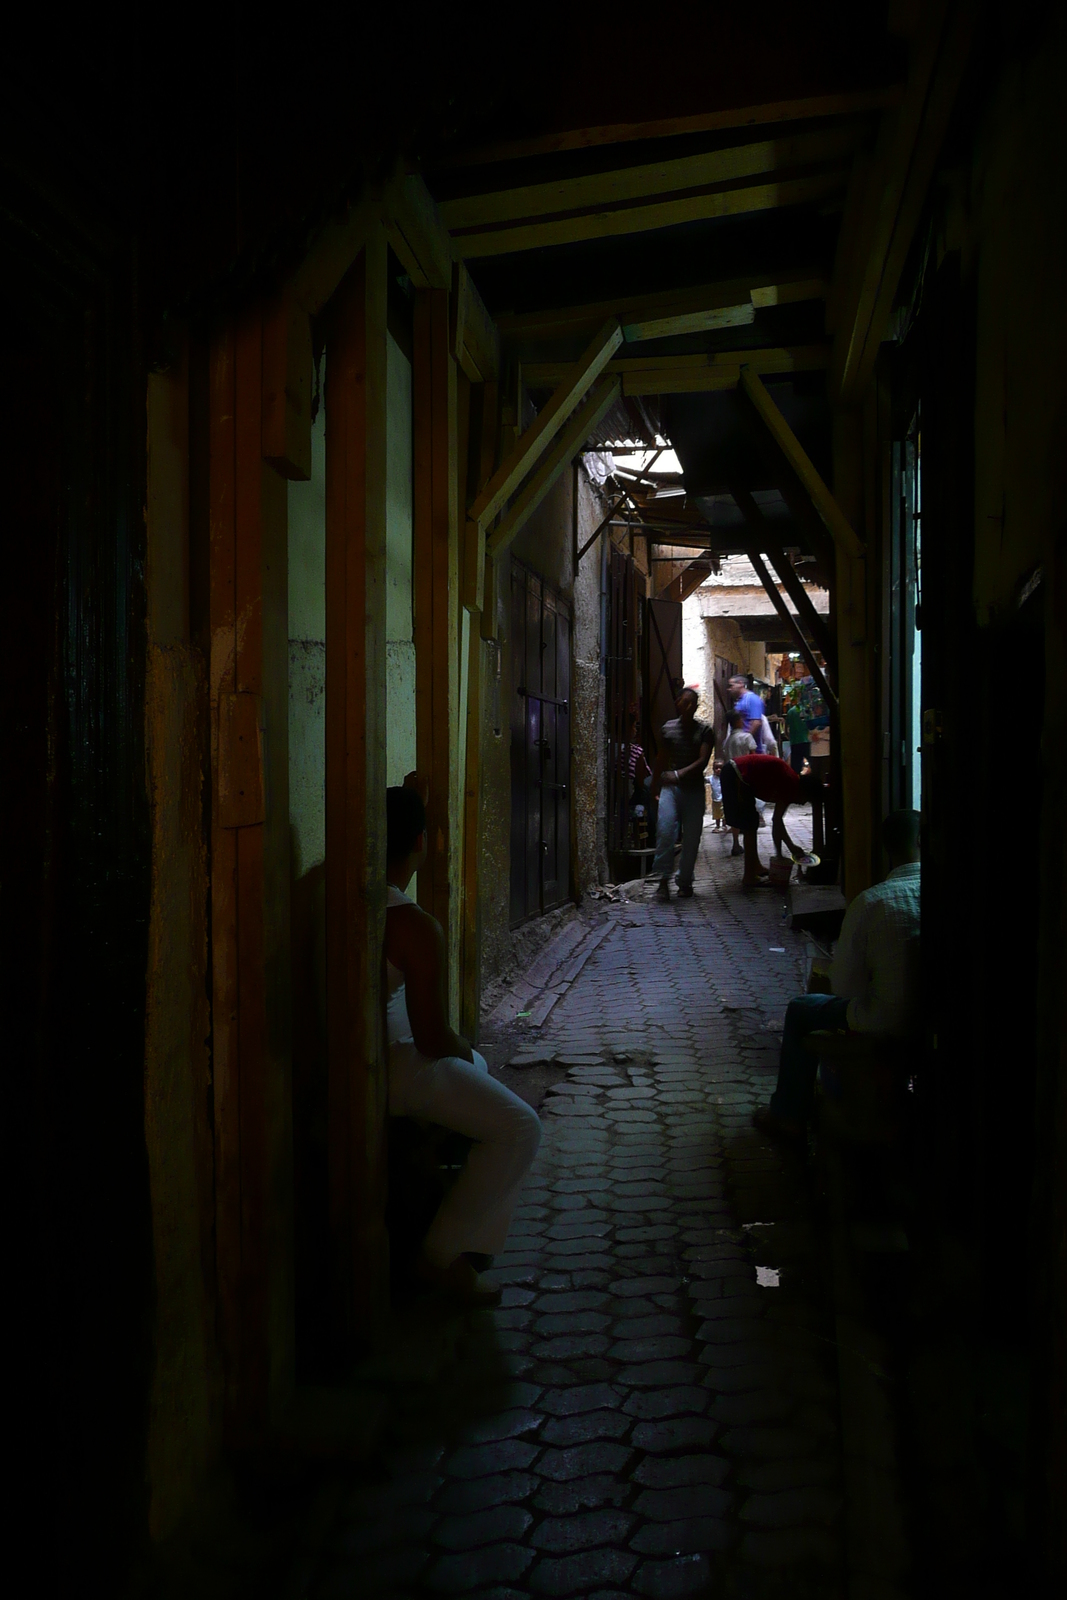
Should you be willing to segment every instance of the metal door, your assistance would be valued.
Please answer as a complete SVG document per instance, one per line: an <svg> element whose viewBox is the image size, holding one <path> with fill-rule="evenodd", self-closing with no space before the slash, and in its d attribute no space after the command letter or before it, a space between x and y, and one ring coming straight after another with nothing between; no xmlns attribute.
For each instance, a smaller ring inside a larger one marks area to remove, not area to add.
<svg viewBox="0 0 1067 1600"><path fill-rule="evenodd" d="M570 668L571 622L569 611L556 592L536 574L514 561L512 565L512 624L511 647L514 684L511 715L512 801L510 914L512 925L550 910L570 896Z"/></svg>

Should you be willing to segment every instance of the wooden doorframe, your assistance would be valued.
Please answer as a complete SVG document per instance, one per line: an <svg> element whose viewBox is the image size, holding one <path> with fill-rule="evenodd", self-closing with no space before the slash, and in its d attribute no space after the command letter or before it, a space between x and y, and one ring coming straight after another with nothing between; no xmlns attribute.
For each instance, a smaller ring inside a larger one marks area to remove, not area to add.
<svg viewBox="0 0 1067 1600"><path fill-rule="evenodd" d="M371 234L328 308L326 402L326 845L328 1151L337 1333L342 1349L368 1341L388 1303L388 1243L385 1225L387 1090L381 980L385 914L386 658L385 654L387 243L384 226Z"/></svg>
<svg viewBox="0 0 1067 1600"><path fill-rule="evenodd" d="M264 1434L290 1399L294 1373L289 939L287 503L286 480L263 459L263 313L257 306L218 327L210 339L208 417L208 591L211 748L211 934L216 1266L226 1432L232 1443L253 1440Z"/></svg>

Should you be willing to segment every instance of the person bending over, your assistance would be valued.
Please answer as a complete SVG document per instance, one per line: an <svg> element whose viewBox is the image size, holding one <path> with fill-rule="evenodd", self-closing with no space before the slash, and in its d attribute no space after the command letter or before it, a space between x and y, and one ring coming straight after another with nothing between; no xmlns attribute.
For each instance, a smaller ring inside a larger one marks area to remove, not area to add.
<svg viewBox="0 0 1067 1600"><path fill-rule="evenodd" d="M493 1255L503 1248L522 1183L539 1146L541 1127L536 1111L489 1074L486 1061L448 1022L445 942L440 924L403 893L427 856L425 800L412 775L404 786L387 789L387 904L384 952L386 967L389 1114L427 1120L475 1140L462 1171L444 1199L424 1239L415 1269L419 1276L469 1306L498 1303L501 1291L478 1276L467 1253Z"/></svg>
<svg viewBox="0 0 1067 1600"><path fill-rule="evenodd" d="M918 1010L920 898L919 812L904 809L890 814L883 823L883 840L891 866L886 880L856 896L848 907L837 943L830 975L832 994L807 994L791 1001L786 1012L777 1085L769 1106L753 1113L753 1123L764 1132L788 1138L802 1138L812 1108L817 1058L804 1049L803 1040L814 1030L848 1030L905 1039L915 1031Z"/></svg>
<svg viewBox="0 0 1067 1600"><path fill-rule="evenodd" d="M670 898L669 881L674 848L681 830L682 845L678 876L679 896L692 897L693 872L701 840L706 800L704 774L714 747L714 731L710 726L697 720L695 714L699 698L696 688L686 687L680 690L675 701L678 717L663 724L659 750L653 770L651 795L659 798L656 846L652 874L660 879L656 895L664 901Z"/></svg>
<svg viewBox="0 0 1067 1600"><path fill-rule="evenodd" d="M799 853L785 827L785 812L791 804L809 802L821 806L825 791L820 779L812 775L798 776L785 761L770 755L749 754L738 756L725 767L723 777L723 792L728 824L738 828L743 836L745 861L742 883L747 887L757 886L767 875L758 858L756 798L773 803L772 836L776 853L781 856L783 842L794 856Z"/></svg>

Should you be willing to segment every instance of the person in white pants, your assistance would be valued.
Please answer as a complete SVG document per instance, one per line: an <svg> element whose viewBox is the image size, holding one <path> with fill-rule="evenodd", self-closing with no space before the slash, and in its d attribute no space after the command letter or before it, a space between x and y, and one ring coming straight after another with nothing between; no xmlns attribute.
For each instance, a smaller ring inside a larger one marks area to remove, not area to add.
<svg viewBox="0 0 1067 1600"><path fill-rule="evenodd" d="M387 790L387 906L385 938L389 1099L389 1114L428 1120L475 1140L462 1172L443 1201L423 1242L415 1269L418 1275L467 1305L497 1304L502 1291L478 1275L467 1254L495 1254L503 1248L522 1183L539 1146L541 1127L536 1111L489 1074L486 1060L448 1023L446 952L441 925L403 892L427 855L425 796L412 773L402 787Z"/></svg>

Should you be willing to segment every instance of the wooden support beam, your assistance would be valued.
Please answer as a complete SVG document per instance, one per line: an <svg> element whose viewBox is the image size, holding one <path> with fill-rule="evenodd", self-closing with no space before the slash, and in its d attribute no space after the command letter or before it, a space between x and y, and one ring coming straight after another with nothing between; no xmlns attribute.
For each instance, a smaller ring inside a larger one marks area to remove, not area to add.
<svg viewBox="0 0 1067 1600"><path fill-rule="evenodd" d="M844 548L853 558L864 555L864 547L838 504L755 371L747 364L740 371L739 388L749 401L790 469L799 480L834 541L835 547Z"/></svg>
<svg viewBox="0 0 1067 1600"><path fill-rule="evenodd" d="M471 383L494 381L499 377L500 355L499 334L465 265L458 261L453 268L451 309L452 321L452 355Z"/></svg>
<svg viewBox="0 0 1067 1600"><path fill-rule="evenodd" d="M656 592L656 599L683 601L698 588L711 573L712 569L711 562L706 559L696 559L686 564L681 572L673 577Z"/></svg>
<svg viewBox="0 0 1067 1600"><path fill-rule="evenodd" d="M448 1002L451 1022L459 1021L460 859L458 829L453 825L462 813L459 779L459 543L457 517L457 376L450 352L448 294L439 290L418 290L415 295L413 327L414 519L414 640L415 644L417 767L431 785L428 812L429 860L418 876L418 902L439 921L445 933L448 967Z"/></svg>
<svg viewBox="0 0 1067 1600"><path fill-rule="evenodd" d="M593 392L572 416L563 432L487 538L487 552L494 559L498 558L510 545L526 522L543 500L573 457L586 441L589 434L618 398L620 387L618 377L607 376L602 378Z"/></svg>
<svg viewBox="0 0 1067 1600"><path fill-rule="evenodd" d="M824 699L829 707L837 708L837 698L820 668L798 617L790 611L769 573L755 544L750 543L746 553L776 611L789 632L793 636Z"/></svg>
<svg viewBox="0 0 1067 1600"><path fill-rule="evenodd" d="M779 578L797 609L798 614L820 651L830 663L835 659L834 643L827 619L818 613L797 574L750 492L738 486L731 488L731 493L746 522L749 531L759 550L767 555Z"/></svg>
<svg viewBox="0 0 1067 1600"><path fill-rule="evenodd" d="M618 358L607 363L606 371L621 378L623 395L718 392L735 388L745 364L759 374L776 375L822 370L826 367L830 353L828 344L637 358ZM559 363L527 363L523 369L524 381L531 390L554 387L567 369Z"/></svg>
<svg viewBox="0 0 1067 1600"><path fill-rule="evenodd" d="M605 323L577 362L563 372L552 396L531 426L512 449L470 508L470 519L487 527L562 427L576 406L599 376L622 340L622 332L617 320Z"/></svg>
<svg viewBox="0 0 1067 1600"><path fill-rule="evenodd" d="M623 323L625 339L660 336L636 331L665 319L713 317L748 308L825 297L827 286L824 277L813 268L795 273L771 272L679 290L669 289L641 295L521 313L503 313L495 319L501 338L515 341L589 337L610 316Z"/></svg>
<svg viewBox="0 0 1067 1600"><path fill-rule="evenodd" d="M385 917L386 653L385 649L387 244L380 224L349 274L331 316L326 384L326 791L326 949L329 1177L336 1292L343 1341L360 1344L369 1336L388 1306L388 1242L385 1229L387 1089L380 988Z"/></svg>
<svg viewBox="0 0 1067 1600"><path fill-rule="evenodd" d="M469 254L471 242L482 234L494 237L499 228L533 223L534 219L561 219L564 213L595 213L640 202L662 203L668 197L816 165L848 161L857 142L857 129L850 125L794 135L785 139L757 141L688 156L446 200L440 212L461 254Z"/></svg>
<svg viewBox="0 0 1067 1600"><path fill-rule="evenodd" d="M873 159L863 164L851 188L839 246L828 324L835 335L830 375L830 399L845 405L857 404L868 384L888 322L896 292L962 78L974 25L974 0L935 0L925 9L912 49L908 80L901 103L885 114Z"/></svg>
<svg viewBox="0 0 1067 1600"><path fill-rule="evenodd" d="M481 231L453 231L454 251L464 259L475 259L659 230L685 223L825 202L846 191L847 171L836 164L826 170L791 178L780 178L742 186L724 185L667 199L624 203L601 209L576 209L571 215L485 226Z"/></svg>
<svg viewBox="0 0 1067 1600"><path fill-rule="evenodd" d="M483 384L472 394L479 395L477 465L475 476L475 496L490 478L495 463L500 427L498 384L494 381ZM482 611L484 597L485 547L485 527L464 513L462 604L472 614Z"/></svg>
<svg viewBox="0 0 1067 1600"><path fill-rule="evenodd" d="M307 481L311 474L311 405L313 382L313 364L310 319L306 310L287 292L277 298L263 319L263 390L262 455L285 479Z"/></svg>
<svg viewBox="0 0 1067 1600"><path fill-rule="evenodd" d="M867 89L790 99L660 119L575 128L518 140L496 142L474 147L461 147L437 161L440 169L490 164L538 155L624 143L833 117L856 116L897 104L905 91L903 85L888 85Z"/></svg>

